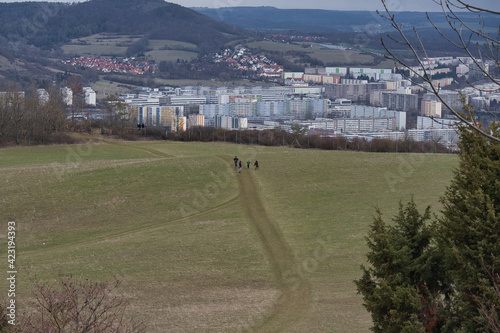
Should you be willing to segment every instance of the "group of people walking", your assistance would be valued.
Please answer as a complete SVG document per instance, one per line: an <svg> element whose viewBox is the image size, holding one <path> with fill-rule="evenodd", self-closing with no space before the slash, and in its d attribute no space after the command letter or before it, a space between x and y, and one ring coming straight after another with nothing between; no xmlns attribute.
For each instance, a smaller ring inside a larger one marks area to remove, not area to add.
<svg viewBox="0 0 500 333"><path fill-rule="evenodd" d="M233 160L234 160L235 166L235 168L238 168L239 166L239 173L241 173L242 167L242 162L236 155ZM257 160L256 160L253 165L255 168L255 170L258 170L259 168L259 164ZM251 161L246 161L247 169L249 169L251 164Z"/></svg>

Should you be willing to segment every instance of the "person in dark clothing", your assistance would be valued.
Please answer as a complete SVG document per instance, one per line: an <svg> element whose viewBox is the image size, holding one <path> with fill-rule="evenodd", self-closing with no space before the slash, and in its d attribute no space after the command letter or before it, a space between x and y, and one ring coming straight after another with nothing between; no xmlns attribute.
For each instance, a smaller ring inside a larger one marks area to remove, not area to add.
<svg viewBox="0 0 500 333"><path fill-rule="evenodd" d="M241 173L242 167L242 163L240 159L239 164L239 173Z"/></svg>
<svg viewBox="0 0 500 333"><path fill-rule="evenodd" d="M236 168L238 165L238 160L239 160L236 155L233 160L234 160L235 166Z"/></svg>
<svg viewBox="0 0 500 333"><path fill-rule="evenodd" d="M255 170L258 170L259 168L259 164L257 160L256 160L254 164L255 168Z"/></svg>

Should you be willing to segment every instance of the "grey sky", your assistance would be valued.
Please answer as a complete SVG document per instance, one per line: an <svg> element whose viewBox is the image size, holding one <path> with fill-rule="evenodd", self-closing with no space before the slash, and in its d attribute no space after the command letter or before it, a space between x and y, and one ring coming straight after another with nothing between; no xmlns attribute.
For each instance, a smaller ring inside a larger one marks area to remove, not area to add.
<svg viewBox="0 0 500 333"><path fill-rule="evenodd" d="M300 9L304 8L315 9L348 10L383 10L380 0L359 0L355 1L351 0L282 0L170 0L169 2L176 3L186 7L208 7L212 8L246 6L271 6L279 8L293 8ZM386 0L392 11L437 11L440 9L430 0ZM500 0L469 0L470 3L479 6L500 11ZM44 0L52 2L81 2L81 0ZM17 2L20 0L0 0L0 2Z"/></svg>

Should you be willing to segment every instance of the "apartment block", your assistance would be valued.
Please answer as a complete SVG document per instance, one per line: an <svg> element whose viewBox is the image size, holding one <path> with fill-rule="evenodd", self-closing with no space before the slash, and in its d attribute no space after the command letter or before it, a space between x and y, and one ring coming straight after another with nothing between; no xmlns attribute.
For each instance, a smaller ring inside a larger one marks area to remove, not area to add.
<svg viewBox="0 0 500 333"><path fill-rule="evenodd" d="M182 117L184 113L184 106L161 106L157 105L155 106L129 106L129 112L131 119L134 123L143 124L150 126L172 127L172 122L175 117Z"/></svg>
<svg viewBox="0 0 500 333"><path fill-rule="evenodd" d="M367 76L369 79L377 81L381 80L384 74L388 75L392 74L392 69L387 69L367 68L349 68L349 73L352 77L356 79L362 76Z"/></svg>
<svg viewBox="0 0 500 333"><path fill-rule="evenodd" d="M348 118L326 119L317 119L313 121L305 122L301 122L301 125L309 127L309 129L316 129L332 131L340 133L353 133L368 132L391 131L397 130L396 119L389 117L384 117L382 118Z"/></svg>
<svg viewBox="0 0 500 333"><path fill-rule="evenodd" d="M400 94L396 92L382 92L382 106L392 110L396 110L410 112L418 112L418 95L410 94Z"/></svg>
<svg viewBox="0 0 500 333"><path fill-rule="evenodd" d="M282 79L293 79L302 80L304 77L304 72L283 72L282 75Z"/></svg>
<svg viewBox="0 0 500 333"><path fill-rule="evenodd" d="M215 119L215 128L219 128L231 130L245 129L248 128L248 122L246 118L229 117L225 116L216 116Z"/></svg>
<svg viewBox="0 0 500 333"><path fill-rule="evenodd" d="M361 105L353 105L349 107L350 109L350 118L395 118L394 127L395 130L403 130L407 127L406 124L406 112L401 111L389 110L384 107L377 107Z"/></svg>
<svg viewBox="0 0 500 333"><path fill-rule="evenodd" d="M187 118L185 117L175 117L172 119L171 126L171 130L175 132L179 132L186 131L187 127Z"/></svg>
<svg viewBox="0 0 500 333"><path fill-rule="evenodd" d="M317 84L338 84L340 81L340 77L336 76L318 75L309 74L305 74L303 78L304 82L312 83Z"/></svg>
<svg viewBox="0 0 500 333"><path fill-rule="evenodd" d="M305 69L305 74L315 75L334 76L338 76L343 77L347 76L348 72L348 68L344 67L309 67Z"/></svg>
<svg viewBox="0 0 500 333"><path fill-rule="evenodd" d="M375 90L383 90L387 89L387 83L383 82L375 83L369 83L365 80L342 80L341 84L325 85L325 94L327 98L334 99L343 98L351 100L358 103L362 103L369 102L370 98L370 93Z"/></svg>
<svg viewBox="0 0 500 333"><path fill-rule="evenodd" d="M419 130L436 129L454 129L454 127L461 122L457 119L452 119L434 118L419 116L417 118L417 129Z"/></svg>
<svg viewBox="0 0 500 333"><path fill-rule="evenodd" d="M91 87L83 87L83 90L85 98L85 104L91 106L97 106L96 93Z"/></svg>
<svg viewBox="0 0 500 333"><path fill-rule="evenodd" d="M200 126L198 127L203 127L205 122L205 116L203 115L197 114L199 115L194 114L190 114L188 117L188 127L195 127Z"/></svg>
<svg viewBox="0 0 500 333"><path fill-rule="evenodd" d="M463 108L459 92L456 91L446 90L443 89L439 91L439 95L443 101L442 112L444 111L448 111L448 109L445 105L449 105L452 109L461 111ZM440 101L436 95L432 93L426 93L428 94L424 94L423 99L426 100L431 100Z"/></svg>
<svg viewBox="0 0 500 333"><path fill-rule="evenodd" d="M64 87L60 89L60 91L63 101L65 104L65 105L69 106L73 104L73 91L68 87Z"/></svg>
<svg viewBox="0 0 500 333"><path fill-rule="evenodd" d="M422 100L421 105L421 115L429 117L441 117L442 113L442 103L434 100Z"/></svg>

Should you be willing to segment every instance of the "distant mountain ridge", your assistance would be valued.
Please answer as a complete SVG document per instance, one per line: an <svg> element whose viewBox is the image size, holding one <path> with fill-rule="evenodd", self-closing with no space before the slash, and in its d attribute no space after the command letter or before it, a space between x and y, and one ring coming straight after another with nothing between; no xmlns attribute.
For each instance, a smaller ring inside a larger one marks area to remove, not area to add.
<svg viewBox="0 0 500 333"><path fill-rule="evenodd" d="M373 11L348 11L301 9L280 9L273 7L241 7L209 8L193 7L196 11L216 20L222 21L235 27L263 31L296 31L304 33L321 33L366 31L383 32L391 30L390 23ZM418 26L433 29L428 22L425 12L395 12L399 22L408 27ZM482 18L486 26L498 30L498 15L484 14ZM469 24L478 25L477 14L465 12L459 15ZM430 17L437 22L443 22L443 13L430 13Z"/></svg>

